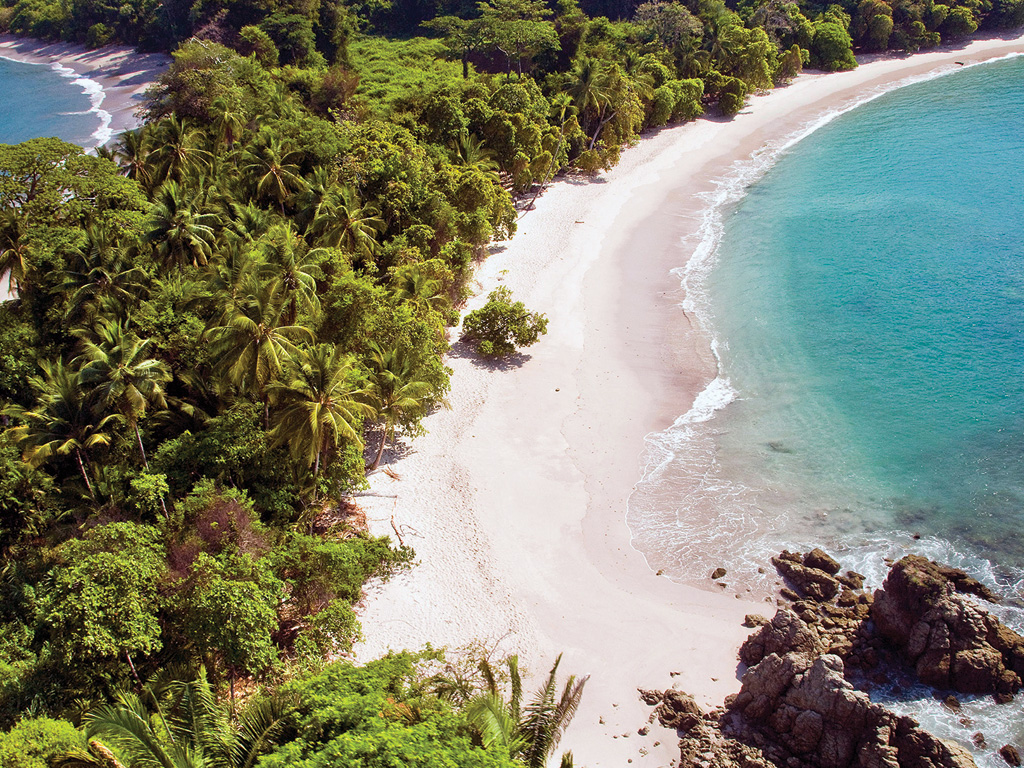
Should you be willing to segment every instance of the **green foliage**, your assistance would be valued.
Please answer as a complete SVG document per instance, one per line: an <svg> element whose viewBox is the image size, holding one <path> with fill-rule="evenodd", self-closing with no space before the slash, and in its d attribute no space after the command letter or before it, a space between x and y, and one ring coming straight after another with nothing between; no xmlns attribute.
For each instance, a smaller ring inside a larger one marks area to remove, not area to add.
<svg viewBox="0 0 1024 768"><path fill-rule="evenodd" d="M254 55L259 63L266 68L272 68L278 66L279 56L279 50L269 35L262 28L249 24L241 29L239 35L241 42L239 48L241 53Z"/></svg>
<svg viewBox="0 0 1024 768"><path fill-rule="evenodd" d="M813 38L811 46L811 64L827 71L835 71L856 68L856 63L852 51L852 42L850 36L845 27L836 21L822 20L815 25Z"/></svg>
<svg viewBox="0 0 1024 768"><path fill-rule="evenodd" d="M80 746L83 740L81 733L68 722L41 717L22 720L8 732L0 734L0 764L7 768L49 768L51 758Z"/></svg>
<svg viewBox="0 0 1024 768"><path fill-rule="evenodd" d="M529 346L537 342L540 336L547 332L547 318L542 314L528 311L522 302L513 302L511 291L504 285L489 293L487 303L480 309L470 312L463 321L463 339L476 342L477 351L483 356L503 357L511 355L519 348Z"/></svg>
<svg viewBox="0 0 1024 768"><path fill-rule="evenodd" d="M463 717L446 703L419 690L415 663L420 657L401 654L384 658L360 667L339 663L330 665L318 674L292 683L288 689L298 697L297 737L260 760L258 768L325 768L342 765L358 768L385 768L398 765L419 768L453 767L468 768L511 768L517 764L501 747L486 749L474 743Z"/></svg>
<svg viewBox="0 0 1024 768"><path fill-rule="evenodd" d="M201 552L193 563L183 590L174 600L181 630L202 657L210 662L209 668L226 668L230 675L263 673L278 661L278 653L272 637L278 626L276 610L284 590L284 583L274 575L268 562L254 559L250 554L226 552L217 557Z"/></svg>
<svg viewBox="0 0 1024 768"><path fill-rule="evenodd" d="M68 541L54 551L50 586L41 597L41 613L50 628L50 643L56 654L68 665L112 659L127 654L149 654L161 648L160 629L157 614L157 585L164 573L164 551L159 532L153 527L124 522L97 526L81 538Z"/></svg>

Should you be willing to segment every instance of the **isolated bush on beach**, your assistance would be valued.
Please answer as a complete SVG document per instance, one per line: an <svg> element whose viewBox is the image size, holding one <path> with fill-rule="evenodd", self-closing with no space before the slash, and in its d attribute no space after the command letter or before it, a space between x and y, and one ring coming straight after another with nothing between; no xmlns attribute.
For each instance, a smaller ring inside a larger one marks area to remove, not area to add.
<svg viewBox="0 0 1024 768"><path fill-rule="evenodd" d="M488 302L480 309L469 313L463 323L462 339L475 342L478 353L490 357L504 357L513 354L517 348L525 347L536 343L541 335L546 333L548 320L544 314L528 311L522 302L513 302L510 289L501 285L488 295Z"/></svg>

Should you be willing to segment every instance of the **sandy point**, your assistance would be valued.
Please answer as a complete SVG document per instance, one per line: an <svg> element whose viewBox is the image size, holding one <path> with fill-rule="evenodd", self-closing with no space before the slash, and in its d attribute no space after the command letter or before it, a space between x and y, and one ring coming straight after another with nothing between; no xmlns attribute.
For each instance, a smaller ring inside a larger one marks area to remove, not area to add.
<svg viewBox="0 0 1024 768"><path fill-rule="evenodd" d="M104 97L100 108L109 113L111 118L108 128L112 137L138 126L141 121L137 113L143 104L145 91L170 65L171 57L158 53L141 53L132 48L124 46L109 46L94 50L68 43L52 43L0 33L0 57L32 64L58 64L74 71L77 76L93 80L103 88Z"/></svg>
<svg viewBox="0 0 1024 768"><path fill-rule="evenodd" d="M427 435L416 440L388 474L377 472L360 500L375 534L398 534L417 550L417 567L368 592L362 611L365 640L356 648L359 660L428 643L456 648L475 640L495 643L502 652L517 652L535 677L544 674L557 654L564 651L563 672L590 676L582 705L560 748L572 749L578 766L669 765L678 759L675 734L658 727L640 735L651 711L638 700L636 688L682 688L710 707L739 688L737 649L749 630L741 626L746 613L772 613L772 606L717 591L713 585L681 585L653 573L632 545L624 514L631 491L640 478L645 435L668 427L717 373L705 339L691 328L679 307L682 297L678 279L669 273L690 258L682 239L699 228L704 193L735 164L767 144L786 139L824 115L907 80L1024 50L1020 32L1004 38L980 40L909 57L875 59L848 73L803 75L790 85L756 98L732 121L705 120L657 132L625 152L618 167L594 179L568 178L552 186L521 219L515 239L498 245L476 274L476 294L466 309L480 306L492 288L503 283L531 308L549 315L549 334L508 363L487 364L458 342L447 360L453 371L450 406L426 418Z"/></svg>

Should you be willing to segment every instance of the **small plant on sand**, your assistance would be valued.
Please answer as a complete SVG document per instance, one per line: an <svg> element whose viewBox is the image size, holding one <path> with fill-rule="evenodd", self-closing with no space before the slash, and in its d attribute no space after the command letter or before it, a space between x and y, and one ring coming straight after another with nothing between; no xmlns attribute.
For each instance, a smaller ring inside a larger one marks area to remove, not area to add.
<svg viewBox="0 0 1024 768"><path fill-rule="evenodd" d="M523 303L518 301L513 302L510 288L500 286L488 295L488 301L483 307L468 314L464 320L462 339L476 343L478 354L490 357L505 357L514 353L516 349L534 344L547 330L548 319L545 315L527 310Z"/></svg>

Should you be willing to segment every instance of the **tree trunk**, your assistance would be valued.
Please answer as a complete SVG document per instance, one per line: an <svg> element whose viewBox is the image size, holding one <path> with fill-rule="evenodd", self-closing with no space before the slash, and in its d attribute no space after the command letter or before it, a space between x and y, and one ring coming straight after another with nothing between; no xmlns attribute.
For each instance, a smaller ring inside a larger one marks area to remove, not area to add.
<svg viewBox="0 0 1024 768"><path fill-rule="evenodd" d="M137 440L137 444L143 461L145 469L148 473L149 469L148 461L144 449L140 431L137 422L135 422L134 427ZM169 515L163 495L161 493L159 499L162 512L165 520L169 520Z"/></svg>
<svg viewBox="0 0 1024 768"><path fill-rule="evenodd" d="M95 492L86 472L80 450L76 448L75 453L76 458L80 472L85 482L91 498L94 502L96 498Z"/></svg>
<svg viewBox="0 0 1024 768"><path fill-rule="evenodd" d="M603 117L604 111L603 107L600 116L599 114L598 126L590 142L588 149L593 149L595 145L599 135L605 124L614 118L618 111L613 112L606 118Z"/></svg>
<svg viewBox="0 0 1024 768"><path fill-rule="evenodd" d="M382 434L381 442L376 455L368 471L372 471L376 470L380 462L387 443L388 431L387 425L385 422Z"/></svg>
<svg viewBox="0 0 1024 768"><path fill-rule="evenodd" d="M148 472L149 468L148 461L145 453L140 431L137 422L133 424L137 440L137 445L140 451L144 466L144 467Z"/></svg>
<svg viewBox="0 0 1024 768"><path fill-rule="evenodd" d="M464 53L461 60L462 62L463 76L464 80L469 78L468 63L468 53Z"/></svg>

